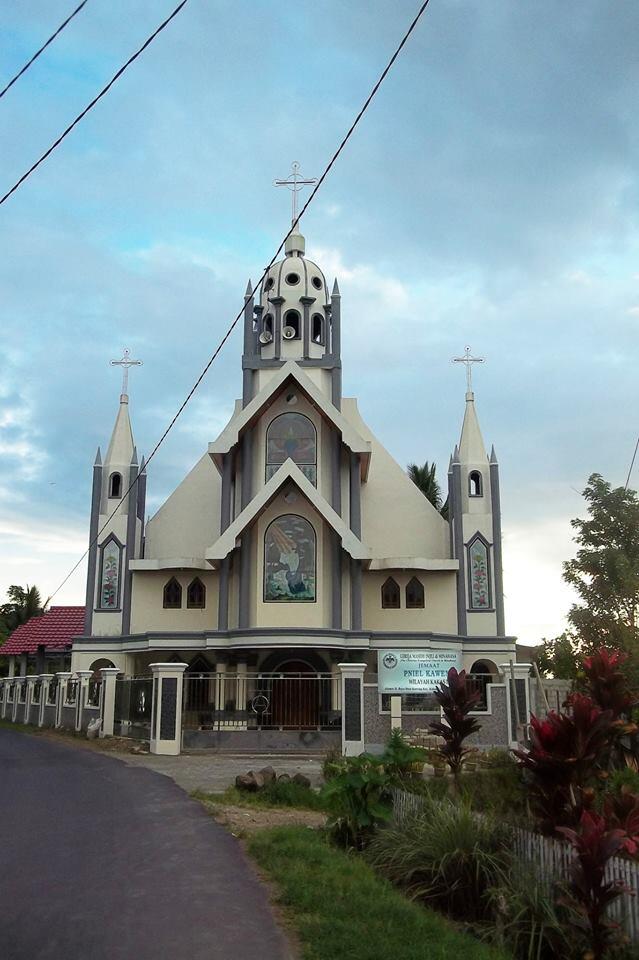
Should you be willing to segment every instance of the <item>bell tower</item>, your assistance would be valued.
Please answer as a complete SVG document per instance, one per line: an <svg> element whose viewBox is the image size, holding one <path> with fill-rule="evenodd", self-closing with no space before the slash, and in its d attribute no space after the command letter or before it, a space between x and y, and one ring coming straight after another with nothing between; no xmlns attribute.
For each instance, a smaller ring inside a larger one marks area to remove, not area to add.
<svg viewBox="0 0 639 960"><path fill-rule="evenodd" d="M142 552L146 481L144 461L139 465L129 416L128 367L141 365L141 361L132 361L126 349L122 360L110 362L123 368L123 381L118 410L106 455L103 463L99 447L94 463L86 598L85 635L111 636L129 633L130 625L132 575L128 569L129 560L140 557Z"/></svg>

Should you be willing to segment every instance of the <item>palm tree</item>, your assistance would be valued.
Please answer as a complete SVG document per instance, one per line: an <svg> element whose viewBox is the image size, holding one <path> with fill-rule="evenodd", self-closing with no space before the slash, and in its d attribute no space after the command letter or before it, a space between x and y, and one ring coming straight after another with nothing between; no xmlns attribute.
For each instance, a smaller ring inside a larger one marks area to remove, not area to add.
<svg viewBox="0 0 639 960"><path fill-rule="evenodd" d="M440 487L436 477L436 464L426 461L422 466L412 463L408 465L407 471L410 478L434 507L441 513L444 519L448 519L448 500L443 505Z"/></svg>
<svg viewBox="0 0 639 960"><path fill-rule="evenodd" d="M34 586L24 588L13 584L7 590L8 602L0 606L0 634L5 633L9 634L18 627L33 617L43 614L43 605L38 588Z"/></svg>

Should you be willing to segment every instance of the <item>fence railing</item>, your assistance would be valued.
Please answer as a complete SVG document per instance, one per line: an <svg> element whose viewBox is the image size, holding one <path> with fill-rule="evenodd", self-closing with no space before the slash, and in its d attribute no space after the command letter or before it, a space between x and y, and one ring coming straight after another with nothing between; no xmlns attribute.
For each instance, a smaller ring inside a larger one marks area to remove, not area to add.
<svg viewBox="0 0 639 960"><path fill-rule="evenodd" d="M519 827L511 827L513 851L517 859L525 861L533 867L540 883L549 891L555 882L569 879L570 868L573 861L573 853L569 844ZM618 922L632 941L639 943L639 899L636 894L639 889L639 863L620 857L613 857L608 862L605 874L606 881L619 881L627 889L609 908L611 918ZM424 808L423 796L396 789L393 793L393 812L396 823L417 814Z"/></svg>
<svg viewBox="0 0 639 960"><path fill-rule="evenodd" d="M188 729L207 730L260 730L264 729L297 730L341 730L341 711L339 703L339 679L330 674L314 674L287 672L242 674L212 673L185 675L183 693L183 726Z"/></svg>
<svg viewBox="0 0 639 960"><path fill-rule="evenodd" d="M57 692L59 681L57 677L54 677L49 683L48 687L47 696L47 705L55 705L57 697Z"/></svg>
<svg viewBox="0 0 639 960"><path fill-rule="evenodd" d="M98 707L100 703L100 694L102 681L99 679L90 679L88 686L86 705L90 707Z"/></svg>
<svg viewBox="0 0 639 960"><path fill-rule="evenodd" d="M151 722L153 682L151 677L135 678L126 678L118 677L116 681L114 709L114 734L127 737L148 738L150 732Z"/></svg>

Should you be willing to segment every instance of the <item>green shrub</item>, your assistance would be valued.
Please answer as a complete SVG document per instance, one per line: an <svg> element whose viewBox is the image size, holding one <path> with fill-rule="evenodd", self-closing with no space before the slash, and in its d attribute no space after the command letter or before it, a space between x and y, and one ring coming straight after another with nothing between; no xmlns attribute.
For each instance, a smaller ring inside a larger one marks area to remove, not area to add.
<svg viewBox="0 0 639 960"><path fill-rule="evenodd" d="M367 754L355 757L343 758L332 777L324 786L321 795L332 815L329 821L329 829L334 839L343 846L353 846L359 849L363 848L371 837L376 826L391 818L390 790L391 782L380 759Z"/></svg>
<svg viewBox="0 0 639 960"><path fill-rule="evenodd" d="M496 768L516 766L517 762L510 750L502 748L494 747L480 753L480 756L484 767Z"/></svg>
<svg viewBox="0 0 639 960"><path fill-rule="evenodd" d="M486 890L502 883L510 864L507 832L488 817L477 818L466 803L456 803L449 800L435 800L424 796L424 810L415 816L403 819L401 824L381 830L371 841L367 854L370 863L390 880L405 889L408 895L434 906L455 919L474 922L490 919L492 909Z"/></svg>
<svg viewBox="0 0 639 960"><path fill-rule="evenodd" d="M620 793L623 786L628 786L633 793L639 794L639 773L629 767L614 770L610 775L607 781L606 788L607 792L611 792L616 794Z"/></svg>
<svg viewBox="0 0 639 960"><path fill-rule="evenodd" d="M406 738L399 729L393 729L383 754L380 759L392 783L397 786L403 786L406 782L415 778L415 765L423 765L427 758L427 754L425 750L419 747L415 747L408 743Z"/></svg>
<svg viewBox="0 0 639 960"><path fill-rule="evenodd" d="M475 811L490 814L500 819L515 820L521 824L522 819L528 819L526 787L522 773L516 763L510 762L506 765L463 775L461 781L463 795Z"/></svg>
<svg viewBox="0 0 639 960"><path fill-rule="evenodd" d="M325 753L322 765L322 773L324 781L327 782L344 769L344 763L345 759L342 754L341 749L337 748L332 748Z"/></svg>
<svg viewBox="0 0 639 960"><path fill-rule="evenodd" d="M494 919L484 937L499 946L507 948L516 960L555 960L559 957L566 959L582 955L584 945L569 927L565 909L557 905L555 892L547 890L532 870L514 865L501 884L488 891L487 897Z"/></svg>

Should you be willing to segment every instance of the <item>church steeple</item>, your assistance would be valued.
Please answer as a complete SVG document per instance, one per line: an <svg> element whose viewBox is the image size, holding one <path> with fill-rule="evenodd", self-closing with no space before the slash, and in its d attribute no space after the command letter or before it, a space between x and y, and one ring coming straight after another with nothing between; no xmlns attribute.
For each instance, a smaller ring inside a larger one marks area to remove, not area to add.
<svg viewBox="0 0 639 960"><path fill-rule="evenodd" d="M142 522L140 518L144 516L144 483L139 482L138 459L129 415L128 368L142 363L130 359L129 352L125 350L123 360L110 362L123 368L123 381L119 404L107 451L102 463L99 448L95 463L91 512L89 557L87 577L87 610L85 620L86 634L111 635L128 632L130 620L130 576L128 572L128 562L140 554L142 532Z"/></svg>
<svg viewBox="0 0 639 960"><path fill-rule="evenodd" d="M305 256L305 240L298 225L297 195L303 186L316 183L314 179L301 179L299 164L295 163L290 178L275 182L292 190L292 227L286 239L284 258L271 265L255 293L260 297L256 306L253 301L253 290L250 285L245 295L243 373L243 406L247 405L284 363L291 360L313 369L312 376L338 407L341 399L339 324L339 290L335 287L332 298L325 277L319 266Z"/></svg>
<svg viewBox="0 0 639 960"><path fill-rule="evenodd" d="M454 557L459 560L458 591L458 627L461 635L505 635L501 554L501 517L499 487L499 469L493 449L489 460L479 424L471 378L471 364L484 361L472 357L468 346L464 358L455 358L455 362L465 363L467 370L467 384L464 415L459 445L455 447L449 471L449 492L451 535Z"/></svg>

